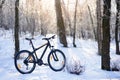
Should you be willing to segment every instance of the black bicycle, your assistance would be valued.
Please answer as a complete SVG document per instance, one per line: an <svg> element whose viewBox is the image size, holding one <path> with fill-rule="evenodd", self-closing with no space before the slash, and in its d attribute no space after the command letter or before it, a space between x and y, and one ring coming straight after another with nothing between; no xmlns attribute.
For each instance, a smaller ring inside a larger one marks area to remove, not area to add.
<svg viewBox="0 0 120 80"><path fill-rule="evenodd" d="M61 71L65 66L66 62L66 58L64 54L61 50L57 49L54 49L54 46L51 45L50 40L55 38L55 34L54 36L48 38L44 38L42 39L47 41L47 43L46 43L41 46L37 48L34 47L33 42L32 43L33 38L26 38L26 40L30 41L30 43L33 49L33 51L23 50L22 50L16 54L14 61L16 69L21 73L23 74L27 74L33 72L34 68L35 69L37 63L39 66L44 65L48 65L52 70L57 71ZM46 64L45 62L44 64L42 59L45 54L46 51L49 46L50 50L50 54L49 52L47 60L49 62ZM39 59L36 53L36 51L43 47L46 46L40 58Z"/></svg>

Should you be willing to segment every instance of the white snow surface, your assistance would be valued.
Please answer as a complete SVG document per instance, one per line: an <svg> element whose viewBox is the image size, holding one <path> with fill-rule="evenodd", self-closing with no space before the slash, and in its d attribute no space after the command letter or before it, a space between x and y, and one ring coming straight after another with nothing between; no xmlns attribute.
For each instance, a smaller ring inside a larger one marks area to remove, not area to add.
<svg viewBox="0 0 120 80"><path fill-rule="evenodd" d="M14 65L14 57L13 59L14 51L14 42L13 35L11 30L7 31L3 30L0 30L0 80L120 80L120 72L118 71L106 71L101 69L101 58L98 54L97 56L97 42L96 42L92 40L88 40L78 39L76 40L77 48L72 47L72 38L68 37L67 38L67 42L68 40L69 47L67 48L62 47L58 40L58 36L54 41L54 45L56 49L57 48L63 51L66 56L68 62L68 64L70 60L71 62L71 58L74 58L79 60L82 66L83 65L85 67L85 71L83 72L79 75L71 74L65 69L59 72L52 71L49 67L50 66L39 66L37 65L34 71L30 74L20 74L16 69ZM115 52L115 43L113 42L111 42L110 55L111 53L111 63L116 62L116 63L120 65L118 59L120 59L120 56L116 55ZM28 41L25 40L25 37L30 37L30 35L24 35L23 33L22 38L20 35L20 49L22 50L24 49L31 50L31 48ZM46 42L41 39L45 36L34 36L35 40L33 41L36 47L37 47ZM37 52L39 55L43 49ZM46 54L44 60L46 61L47 56ZM46 51L49 52L49 51L50 50ZM117 62L118 60L118 63Z"/></svg>

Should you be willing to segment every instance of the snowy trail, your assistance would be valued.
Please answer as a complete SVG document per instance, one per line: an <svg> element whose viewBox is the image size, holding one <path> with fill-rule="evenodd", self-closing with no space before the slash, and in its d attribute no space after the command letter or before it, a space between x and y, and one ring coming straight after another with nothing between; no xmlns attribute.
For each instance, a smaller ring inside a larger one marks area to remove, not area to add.
<svg viewBox="0 0 120 80"><path fill-rule="evenodd" d="M79 75L71 74L67 72L66 67L63 71L57 72L52 71L49 67L50 66L39 66L37 65L35 70L30 74L21 74L15 69L13 55L14 50L13 39L10 34L11 34L12 33L5 33L10 35L8 35L4 37L0 37L0 80L120 80L120 72L105 71L101 70L100 66L101 64L101 58L95 53L97 52L96 43L94 41L86 40L81 40L81 39L76 41L77 43L77 48L71 47L72 43L71 38L68 38L69 47L67 48L62 47L60 43L56 41L56 45L55 43L56 48L57 48L63 51L65 54L67 58L67 60L71 59L73 56L77 58L85 68L85 72ZM25 49L29 48L29 46L25 40L23 39L21 39L21 49ZM37 38L35 42L36 45L39 45L40 41L42 45L41 38ZM24 45L25 44L27 45Z"/></svg>
<svg viewBox="0 0 120 80"><path fill-rule="evenodd" d="M83 40L80 40L81 45L77 45L80 47L76 48L68 48L68 50L69 54L75 56L73 55L78 56L79 56L80 61L84 63L81 64L84 64L85 68L85 72L84 72L82 76L81 74L82 79L89 80L87 79L92 80L91 78L95 77L93 78L96 80L103 79L107 80L105 79L109 79L113 80L111 79L117 79L114 77L120 78L119 72L114 72L114 73L106 71L101 70L101 58L98 54L97 56L97 49L94 45L97 43L94 43L91 45L92 42L86 41L88 42L84 42ZM72 43L70 39L68 39L69 43Z"/></svg>

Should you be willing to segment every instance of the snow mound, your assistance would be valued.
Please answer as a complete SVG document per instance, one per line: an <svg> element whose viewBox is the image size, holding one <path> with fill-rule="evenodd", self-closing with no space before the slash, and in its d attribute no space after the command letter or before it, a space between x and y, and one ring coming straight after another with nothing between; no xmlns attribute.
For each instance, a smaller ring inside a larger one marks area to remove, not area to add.
<svg viewBox="0 0 120 80"><path fill-rule="evenodd" d="M112 71L120 71L120 57L115 57L117 58L113 58L111 61L111 67Z"/></svg>
<svg viewBox="0 0 120 80"><path fill-rule="evenodd" d="M78 57L74 55L67 61L66 68L69 73L80 75L79 74L85 71L85 68L81 63L79 59L80 58L76 58Z"/></svg>

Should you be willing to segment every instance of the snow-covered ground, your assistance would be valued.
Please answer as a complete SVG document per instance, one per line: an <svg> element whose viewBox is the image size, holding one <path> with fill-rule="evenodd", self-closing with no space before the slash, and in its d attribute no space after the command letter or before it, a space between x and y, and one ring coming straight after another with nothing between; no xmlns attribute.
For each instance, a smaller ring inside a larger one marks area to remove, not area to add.
<svg viewBox="0 0 120 80"><path fill-rule="evenodd" d="M83 72L79 75L74 74L70 74L66 69L66 67L63 71L57 72L52 71L49 67L50 66L36 66L36 69L30 74L24 74L24 75L19 73L16 69L14 65L14 61L13 57L14 53L14 43L12 31L8 31L0 30L0 80L120 80L120 72L118 71L109 71L101 70L101 57L97 55L97 44L95 41L89 40L84 40L80 39L76 40L77 46L77 48L72 47L72 39L68 37L67 39L68 41L69 47L67 48L62 47L59 43L57 39L59 38L56 38L55 40L55 44L54 42L55 47L63 51L65 54L67 58L68 64L72 59L73 57L78 60L80 60L82 66L83 65L85 67L85 71ZM28 41L25 40L25 37L29 37L29 35L25 35L20 38L20 42L21 50L24 49L31 49L29 44ZM113 41L111 44L111 60L113 60L113 61L118 58L120 59L120 57L117 55L115 55L115 44ZM44 36L35 36L35 38L34 42L35 46L38 46L44 43L44 41L42 41L42 37ZM37 52L40 53L41 51L41 50Z"/></svg>

